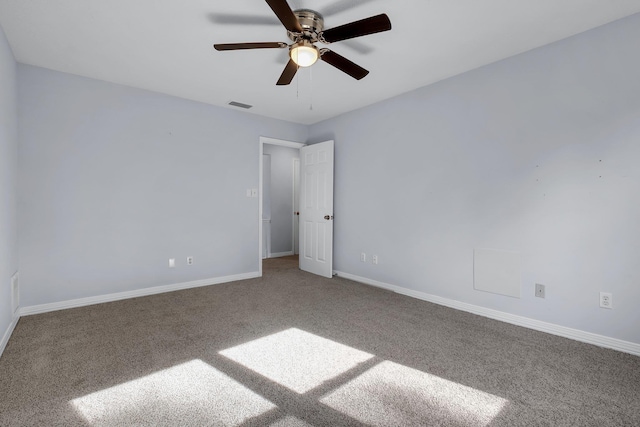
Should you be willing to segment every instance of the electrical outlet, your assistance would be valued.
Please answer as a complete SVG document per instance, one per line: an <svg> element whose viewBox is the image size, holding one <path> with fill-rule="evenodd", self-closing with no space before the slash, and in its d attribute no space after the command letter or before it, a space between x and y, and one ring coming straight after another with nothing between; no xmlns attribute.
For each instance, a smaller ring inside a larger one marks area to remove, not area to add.
<svg viewBox="0 0 640 427"><path fill-rule="evenodd" d="M194 260L192 256L190 256L186 258L187 265L193 265Z"/></svg>
<svg viewBox="0 0 640 427"><path fill-rule="evenodd" d="M360 257L360 261L362 262L366 262L366 253L362 252L364 253L361 253Z"/></svg>
<svg viewBox="0 0 640 427"><path fill-rule="evenodd" d="M170 258L169 261L169 266L170 268L174 268L175 266L175 260L174 258Z"/></svg>
<svg viewBox="0 0 640 427"><path fill-rule="evenodd" d="M613 304L612 293L602 292L600 292L600 307L602 308L611 309L613 308Z"/></svg>
<svg viewBox="0 0 640 427"><path fill-rule="evenodd" d="M535 296L541 298L545 298L545 285L541 284L535 284Z"/></svg>
<svg viewBox="0 0 640 427"><path fill-rule="evenodd" d="M378 257L377 255L373 255L372 258L372 264L377 265L378 263Z"/></svg>

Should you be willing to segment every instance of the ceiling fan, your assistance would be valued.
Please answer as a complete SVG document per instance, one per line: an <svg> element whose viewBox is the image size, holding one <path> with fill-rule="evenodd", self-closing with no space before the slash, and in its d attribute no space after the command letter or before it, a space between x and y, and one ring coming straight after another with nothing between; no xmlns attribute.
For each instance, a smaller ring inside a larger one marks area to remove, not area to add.
<svg viewBox="0 0 640 427"><path fill-rule="evenodd" d="M391 22L386 14L377 15L329 29L324 31L324 20L321 14L309 9L292 10L286 0L265 0L286 29L288 37L294 43L274 42L239 43L214 44L214 48L219 51L276 48L281 49L288 48L290 58L276 85L287 85L291 83L299 67L307 67L313 65L319 58L358 80L365 77L369 71L338 54L326 48L317 48L316 42L326 44L390 30Z"/></svg>

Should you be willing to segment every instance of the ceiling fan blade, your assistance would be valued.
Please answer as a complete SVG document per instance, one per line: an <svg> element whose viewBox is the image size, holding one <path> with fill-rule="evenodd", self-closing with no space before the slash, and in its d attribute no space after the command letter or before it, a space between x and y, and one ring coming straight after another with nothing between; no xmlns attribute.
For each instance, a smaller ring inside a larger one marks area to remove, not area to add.
<svg viewBox="0 0 640 427"><path fill-rule="evenodd" d="M277 83L277 85L289 85L293 79L297 72L298 68L297 64L293 60L289 60L284 70Z"/></svg>
<svg viewBox="0 0 640 427"><path fill-rule="evenodd" d="M325 41L329 43L367 35L390 30L391 28L391 23L386 13L374 16L329 29L322 32L321 36Z"/></svg>
<svg viewBox="0 0 640 427"><path fill-rule="evenodd" d="M285 48L289 46L285 43L279 42L259 42L255 43L236 43L218 44L214 44L214 48L219 51L251 49L279 48Z"/></svg>
<svg viewBox="0 0 640 427"><path fill-rule="evenodd" d="M302 28L297 18L288 4L285 0L266 0L266 1L272 9L275 14L279 19L284 26L288 31L302 33Z"/></svg>
<svg viewBox="0 0 640 427"><path fill-rule="evenodd" d="M335 67L348 74L354 78L358 80L364 78L370 72L349 60L338 54L332 51L327 49L321 55L321 59L326 62Z"/></svg>

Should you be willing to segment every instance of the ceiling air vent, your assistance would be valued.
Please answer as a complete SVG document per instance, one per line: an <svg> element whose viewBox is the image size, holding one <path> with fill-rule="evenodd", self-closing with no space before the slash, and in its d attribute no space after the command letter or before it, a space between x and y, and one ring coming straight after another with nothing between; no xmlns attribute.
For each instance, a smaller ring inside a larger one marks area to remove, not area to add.
<svg viewBox="0 0 640 427"><path fill-rule="evenodd" d="M254 106L250 105L234 101L230 101L228 105L245 109L249 109L253 107Z"/></svg>

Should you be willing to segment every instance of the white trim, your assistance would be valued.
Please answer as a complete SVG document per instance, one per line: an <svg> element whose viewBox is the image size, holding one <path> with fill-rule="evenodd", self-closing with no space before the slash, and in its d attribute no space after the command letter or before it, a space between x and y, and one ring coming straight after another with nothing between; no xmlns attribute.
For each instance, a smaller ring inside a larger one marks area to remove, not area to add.
<svg viewBox="0 0 640 427"><path fill-rule="evenodd" d="M14 316L12 321L6 331L1 341L0 342L0 357L1 357L16 326L21 316L17 315L15 316Z"/></svg>
<svg viewBox="0 0 640 427"><path fill-rule="evenodd" d="M303 143L285 140L267 137L262 137L261 135L260 140L260 142L263 143L288 147L291 148L298 148L298 149L307 145L307 144Z"/></svg>
<svg viewBox="0 0 640 427"><path fill-rule="evenodd" d="M22 316L45 313L60 310L110 302L126 299L139 297L187 289L201 287L230 282L255 278L262 276L257 272L246 273L194 281L162 286L141 289L137 290L71 300L53 303L24 307L19 310L19 314Z"/></svg>
<svg viewBox="0 0 640 427"><path fill-rule="evenodd" d="M270 254L269 258L274 258L290 256L294 255L294 252L292 251L286 251L288 252L270 253L269 256Z"/></svg>
<svg viewBox="0 0 640 427"><path fill-rule="evenodd" d="M334 270L334 274L347 279L392 291L404 295L444 306L512 324L555 335L598 346L612 349L634 355L640 356L640 344L609 337L537 320L466 303L441 297L362 277Z"/></svg>
<svg viewBox="0 0 640 427"><path fill-rule="evenodd" d="M259 162L258 174L259 180L258 191L259 195L258 200L258 220L259 224L258 245L258 272L260 277L263 275L263 267L262 263L263 257L263 222L262 224L263 216L263 182L264 152L263 143L264 137L259 137Z"/></svg>
<svg viewBox="0 0 640 427"><path fill-rule="evenodd" d="M293 148L300 148L305 146L308 144L269 137L260 136L259 139L259 166L258 170L259 180L258 192L259 192L258 202L259 206L258 211L258 222L259 226L258 243L258 264L259 268L258 273L260 278L262 276L263 268L262 264L263 234L263 226L262 222L263 208L263 164L264 144L278 145Z"/></svg>

